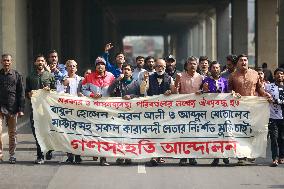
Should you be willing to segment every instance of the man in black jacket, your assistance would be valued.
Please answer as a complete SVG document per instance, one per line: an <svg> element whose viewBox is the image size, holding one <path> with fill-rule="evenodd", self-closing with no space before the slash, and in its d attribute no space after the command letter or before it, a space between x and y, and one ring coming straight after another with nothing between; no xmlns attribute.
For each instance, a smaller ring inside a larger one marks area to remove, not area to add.
<svg viewBox="0 0 284 189"><path fill-rule="evenodd" d="M55 80L53 75L49 72L45 70L46 62L45 58L42 54L38 54L40 55L35 56L34 63L35 69L26 79L26 95L29 99L31 98L33 94L33 90L43 89L47 90L51 89L55 89ZM31 114L30 118L32 131L36 141L37 151L37 158L35 161L36 164L43 164L44 162L44 156L39 145L35 134L35 130L33 117L33 113L31 111Z"/></svg>
<svg viewBox="0 0 284 189"><path fill-rule="evenodd" d="M18 116L23 116L25 101L23 82L22 75L15 70L11 69L12 61L12 56L9 54L3 54L2 56L1 63L3 67L0 71L0 86L1 90L0 93L0 164L3 160L3 153L2 134L2 130L4 119L5 117L7 122L8 127L9 143L9 155L10 153L9 163L13 164L16 163L15 153L16 145L16 125Z"/></svg>

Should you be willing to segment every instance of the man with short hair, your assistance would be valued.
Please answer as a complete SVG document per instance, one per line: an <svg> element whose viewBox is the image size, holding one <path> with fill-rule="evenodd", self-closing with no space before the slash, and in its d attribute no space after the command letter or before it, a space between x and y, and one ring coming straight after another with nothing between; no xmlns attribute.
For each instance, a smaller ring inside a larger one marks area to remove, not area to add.
<svg viewBox="0 0 284 189"><path fill-rule="evenodd" d="M140 85L143 79L144 73L146 70L142 67L144 67L144 57L142 56L137 56L136 59L136 67L133 72L132 75L133 80L134 80L138 81L139 85Z"/></svg>
<svg viewBox="0 0 284 189"><path fill-rule="evenodd" d="M109 60L109 50L113 48L114 47L111 43L107 43L109 44L106 44L104 54L101 56L105 59L106 65L106 70L112 73L115 77L116 78L118 78L122 72L122 66L125 61L125 55L121 52L117 53L115 57L115 64L111 64Z"/></svg>
<svg viewBox="0 0 284 189"><path fill-rule="evenodd" d="M134 98L136 98L140 96L140 87L139 82L132 77L132 67L131 65L126 63L122 67L122 73L109 88L110 93L112 94L111 96L124 98L122 99L126 100L130 100ZM124 163L127 165L129 165L132 163L131 159L128 159L118 158L116 161L117 164L120 165Z"/></svg>
<svg viewBox="0 0 284 189"><path fill-rule="evenodd" d="M42 54L38 54L40 55L35 56L34 61L35 70L26 78L26 95L29 99L31 98L33 94L33 90L43 89L46 90L55 89L55 81L54 77L50 72L45 70L46 61L44 56ZM36 136L35 131L33 116L33 114L31 111L30 121L33 135L36 141L37 151L37 158L35 161L36 164L43 164L44 162L44 156L42 152Z"/></svg>
<svg viewBox="0 0 284 189"><path fill-rule="evenodd" d="M82 82L82 91L84 96L90 97L96 99L103 97L109 97L110 95L109 87L112 85L115 80L115 78L113 74L107 71L106 70L106 61L102 57L98 57L95 62L96 67L95 71L90 74L86 76ZM107 162L105 157L101 157L100 160L100 164L103 166L108 166L111 165Z"/></svg>
<svg viewBox="0 0 284 189"><path fill-rule="evenodd" d="M209 67L210 62L208 57L206 56L200 56L199 61L199 74L205 77L208 76L210 76Z"/></svg>
<svg viewBox="0 0 284 189"><path fill-rule="evenodd" d="M23 81L22 75L17 71L11 68L13 61L11 54L3 54L1 58L2 69L0 71L0 89L1 87L0 96L0 163L3 162L3 150L2 135L2 131L4 120L6 120L8 128L9 142L9 153L10 157L9 159L9 163L12 164L16 163L15 151L16 149L16 132L17 116L23 116L24 114L25 99Z"/></svg>
<svg viewBox="0 0 284 189"><path fill-rule="evenodd" d="M248 67L248 59L247 55L243 54L242 54L237 57L237 69L235 72L231 74L228 81L228 87L230 92L231 90L233 94L238 97L245 96L258 96L256 95L263 96L269 98L271 98L269 94L265 92L259 80L259 76L257 72L253 70ZM246 163L245 161L246 157L240 157L238 163L240 165L245 165ZM252 162L254 162L254 158L250 159L248 159Z"/></svg>
<svg viewBox="0 0 284 189"><path fill-rule="evenodd" d="M150 76L151 75L155 72L155 61L154 57L150 56L149 56L145 58L145 68Z"/></svg>
<svg viewBox="0 0 284 189"><path fill-rule="evenodd" d="M55 81L55 85L57 93L58 92L63 92L61 91L65 89L63 88L62 87L62 82L64 78L68 75L66 67L64 64L59 63L58 54L56 50L50 50L47 55L47 65L45 65L45 70L49 71L54 77ZM46 159L49 160L52 158L52 151L48 151L46 154Z"/></svg>
<svg viewBox="0 0 284 189"><path fill-rule="evenodd" d="M271 139L271 143L272 161L271 166L274 167L278 166L278 164L284 164L284 119L283 115L284 111L283 107L284 101L284 90L283 86L284 76L284 69L282 68L277 68L274 72L274 74L275 82L266 85L266 91L271 95L273 99L272 103L270 103L270 117L268 126L270 139Z"/></svg>
<svg viewBox="0 0 284 189"><path fill-rule="evenodd" d="M184 68L185 72L180 73L182 74L177 74L175 82L175 92L180 94L184 94L199 93L203 78L204 77L197 73L198 62L196 57L191 56L191 57L188 58L184 65ZM187 159L185 158L181 158L179 163L181 166L185 166L187 162ZM194 159L196 158L189 158L189 164L192 165L196 165L197 163L198 162Z"/></svg>
<svg viewBox="0 0 284 189"><path fill-rule="evenodd" d="M47 71L50 71L54 77L56 81L60 81L61 82L67 74L66 66L63 64L59 63L58 54L56 50L51 50L48 52L48 56L47 63L48 61L48 66L46 66Z"/></svg>
<svg viewBox="0 0 284 189"><path fill-rule="evenodd" d="M212 61L209 67L209 68L211 75L211 76L205 78L202 82L202 88L203 92L208 93L228 93L228 80L220 76L221 69L220 66L219 62L215 61ZM210 164L213 166L217 166L219 163L219 158L214 158L213 162ZM229 164L229 158L223 158L223 161L226 165Z"/></svg>

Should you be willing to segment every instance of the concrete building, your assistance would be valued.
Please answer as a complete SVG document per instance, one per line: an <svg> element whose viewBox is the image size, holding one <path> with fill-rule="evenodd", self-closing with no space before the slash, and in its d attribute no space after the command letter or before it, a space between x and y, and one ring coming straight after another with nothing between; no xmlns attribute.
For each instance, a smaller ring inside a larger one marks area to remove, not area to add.
<svg viewBox="0 0 284 189"><path fill-rule="evenodd" d="M122 49L122 40L124 36L139 35L157 35L164 36L166 43L164 52L174 54L180 64L190 55L198 56L206 55L210 58L224 63L226 55L231 54L248 53L248 0L162 0L120 0L86 0L82 1L74 0L0 0L0 53L8 52L14 56L16 69L20 70L25 77L29 72L33 61L33 56L38 53L45 53L51 49L56 49L59 53L60 59L63 63L67 59L77 59L81 71L86 67L90 67L96 56L100 55L106 42L111 42L115 44L114 52ZM280 52L284 50L284 6L283 0L255 0L255 55L256 65L260 65L266 61L272 70L284 62L284 54Z"/></svg>

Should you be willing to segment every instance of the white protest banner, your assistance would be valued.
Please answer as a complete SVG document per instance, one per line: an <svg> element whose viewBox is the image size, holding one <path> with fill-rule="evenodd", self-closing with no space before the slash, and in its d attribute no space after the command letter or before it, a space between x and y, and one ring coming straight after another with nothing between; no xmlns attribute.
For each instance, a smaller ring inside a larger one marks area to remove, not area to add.
<svg viewBox="0 0 284 189"><path fill-rule="evenodd" d="M66 94L59 94L55 92L49 92L42 90L37 90L32 98L32 103L35 129L38 141L43 151L53 150L88 156L95 156L118 157L137 159L154 157L195 158L203 158L246 157L253 158L266 156L267 134L267 127L269 116L269 105L265 98L259 97L244 97L237 99L230 94L207 94L197 95L193 94L165 96L163 95L126 100L119 98L109 98L93 99L85 97L77 97Z"/></svg>

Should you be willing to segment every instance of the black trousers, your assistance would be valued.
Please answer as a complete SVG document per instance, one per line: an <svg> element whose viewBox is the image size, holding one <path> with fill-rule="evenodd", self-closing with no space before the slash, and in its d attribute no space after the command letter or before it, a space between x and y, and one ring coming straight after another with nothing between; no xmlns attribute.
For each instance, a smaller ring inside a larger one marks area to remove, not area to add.
<svg viewBox="0 0 284 189"><path fill-rule="evenodd" d="M271 147L272 157L273 161L279 158L284 158L284 119L269 119L269 124L268 126L269 130L269 134L271 141Z"/></svg>
<svg viewBox="0 0 284 189"><path fill-rule="evenodd" d="M38 141L35 133L34 123L33 116L33 112L31 112L31 114L30 119L32 132L36 142L37 152L37 159L44 159L44 156L41 150L41 148L39 144L38 145Z"/></svg>

